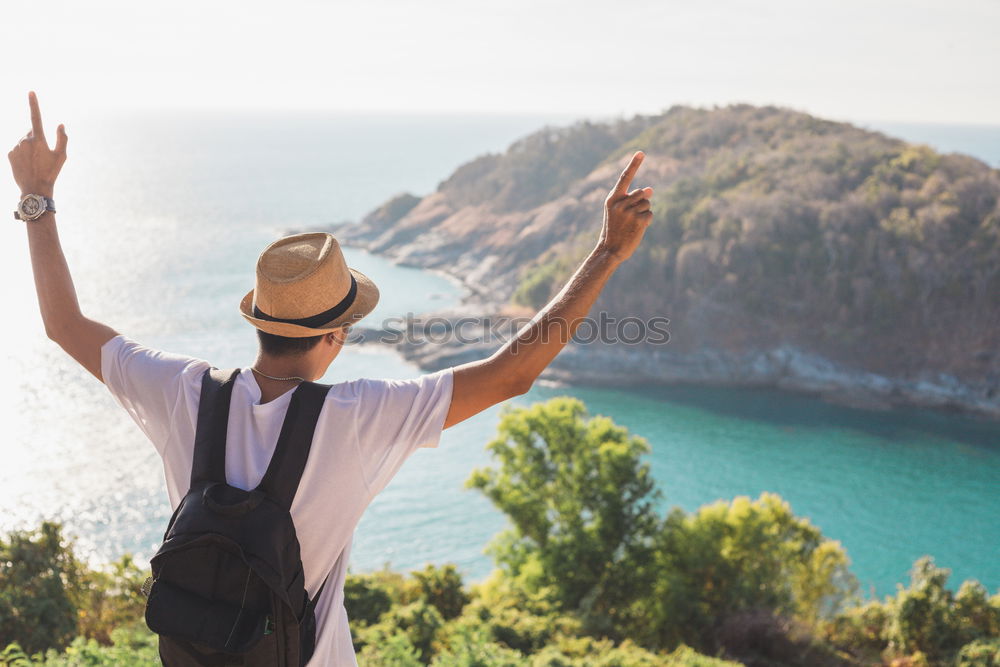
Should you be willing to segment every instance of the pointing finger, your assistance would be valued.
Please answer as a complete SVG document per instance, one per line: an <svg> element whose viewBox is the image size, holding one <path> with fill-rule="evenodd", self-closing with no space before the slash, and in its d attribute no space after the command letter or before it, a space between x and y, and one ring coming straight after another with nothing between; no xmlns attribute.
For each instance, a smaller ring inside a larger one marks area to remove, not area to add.
<svg viewBox="0 0 1000 667"><path fill-rule="evenodd" d="M616 195L622 195L627 192L633 178L644 158L644 153L638 150L632 157L629 163L621 174L613 190Z"/></svg>
<svg viewBox="0 0 1000 667"><path fill-rule="evenodd" d="M55 152L65 154L68 141L68 137L66 133L64 125L60 124L57 129L57 136Z"/></svg>
<svg viewBox="0 0 1000 667"><path fill-rule="evenodd" d="M29 93L29 103L31 115L32 131L34 138L45 141L44 133L42 125L42 121L40 111L36 94L33 91Z"/></svg>

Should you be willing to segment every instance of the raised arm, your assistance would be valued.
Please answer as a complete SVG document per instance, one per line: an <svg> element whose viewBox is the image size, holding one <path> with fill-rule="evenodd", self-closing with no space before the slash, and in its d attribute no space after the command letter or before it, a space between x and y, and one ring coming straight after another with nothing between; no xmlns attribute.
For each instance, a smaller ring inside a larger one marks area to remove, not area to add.
<svg viewBox="0 0 1000 667"><path fill-rule="evenodd" d="M585 318L607 281L618 266L630 257L639 244L652 218L650 200L653 190L648 187L629 191L632 180L644 157L644 153L636 152L606 199L603 226L596 246L557 295L507 344L487 359L454 367L453 399L445 423L446 428L462 421L495 404L527 391L538 376L565 345Z"/></svg>
<svg viewBox="0 0 1000 667"><path fill-rule="evenodd" d="M102 382L100 350L104 343L118 334L110 327L86 318L81 312L71 275L59 241L54 212L45 212L41 217L24 223L27 229L29 248L40 311L47 335ZM58 126L55 149L50 149L45 137L37 98L32 91L29 96L32 130L7 154L22 197L31 193L53 199L55 181L66 159L67 136L63 125Z"/></svg>

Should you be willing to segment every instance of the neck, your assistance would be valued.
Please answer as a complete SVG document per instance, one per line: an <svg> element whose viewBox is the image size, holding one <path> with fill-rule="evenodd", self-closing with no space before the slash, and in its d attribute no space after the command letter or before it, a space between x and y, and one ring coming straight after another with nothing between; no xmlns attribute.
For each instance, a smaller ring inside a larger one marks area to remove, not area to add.
<svg viewBox="0 0 1000 667"><path fill-rule="evenodd" d="M283 384L290 384L290 381L278 381L263 377L260 373L279 378L302 378L309 381L317 380L323 373L306 356L296 357L273 357L259 354L252 368L258 372L258 376L268 382L279 382Z"/></svg>

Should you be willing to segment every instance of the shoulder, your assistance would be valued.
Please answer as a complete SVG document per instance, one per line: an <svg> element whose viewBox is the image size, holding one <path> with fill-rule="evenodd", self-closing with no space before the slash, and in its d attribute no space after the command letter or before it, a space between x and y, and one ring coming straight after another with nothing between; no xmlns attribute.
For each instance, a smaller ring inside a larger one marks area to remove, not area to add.
<svg viewBox="0 0 1000 667"><path fill-rule="evenodd" d="M101 348L102 356L123 358L142 359L158 363L184 367L189 366L201 366L207 369L210 364L205 360L195 357L166 351L142 344L122 334L118 334L106 342Z"/></svg>
<svg viewBox="0 0 1000 667"><path fill-rule="evenodd" d="M200 384L201 375L211 366L208 361L196 357L165 351L142 344L123 335L119 334L108 341L101 348L102 369L106 378L118 378L157 384Z"/></svg>
<svg viewBox="0 0 1000 667"><path fill-rule="evenodd" d="M361 378L331 385L327 396L328 400L343 400L360 402L378 400L388 397L415 397L422 393L438 391L444 388L450 389L452 381L452 369L448 368L439 371L423 374L413 378L402 379L394 378Z"/></svg>
<svg viewBox="0 0 1000 667"><path fill-rule="evenodd" d="M143 345L122 335L117 335L101 347L101 361L104 384L117 403L123 407L156 447L158 452L165 457L176 430L176 420L187 421L196 413L202 374L210 365L207 361L194 357L171 353Z"/></svg>
<svg viewBox="0 0 1000 667"><path fill-rule="evenodd" d="M440 412L446 413L452 398L452 375L451 368L406 379L382 379L364 378L333 385L327 396L327 402L334 402L340 414L351 413L359 429L366 432L372 428L401 433L429 424L435 423Z"/></svg>

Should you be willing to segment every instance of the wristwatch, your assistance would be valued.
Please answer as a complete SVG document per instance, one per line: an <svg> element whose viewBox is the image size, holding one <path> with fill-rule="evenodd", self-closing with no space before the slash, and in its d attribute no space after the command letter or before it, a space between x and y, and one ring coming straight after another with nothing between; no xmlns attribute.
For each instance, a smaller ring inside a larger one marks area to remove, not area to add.
<svg viewBox="0 0 1000 667"><path fill-rule="evenodd" d="M54 201L50 198L41 195L33 194L26 194L20 201L17 209L14 213L15 219L27 221L33 221L39 219L46 211L56 212Z"/></svg>

